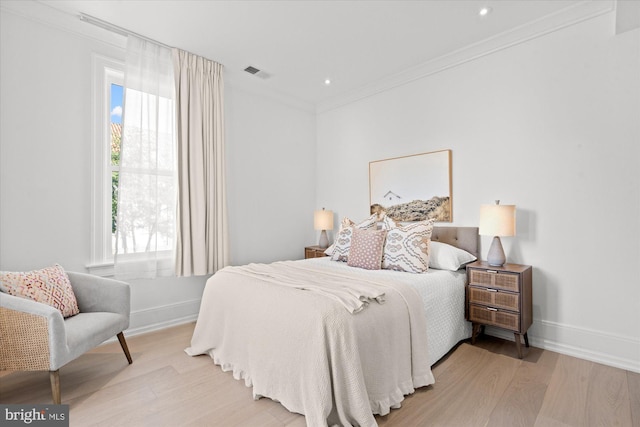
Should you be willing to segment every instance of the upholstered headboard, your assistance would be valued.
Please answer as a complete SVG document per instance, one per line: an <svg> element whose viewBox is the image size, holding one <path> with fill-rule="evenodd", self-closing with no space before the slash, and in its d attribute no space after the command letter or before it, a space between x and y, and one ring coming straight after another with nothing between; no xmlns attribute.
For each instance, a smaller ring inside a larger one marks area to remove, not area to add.
<svg viewBox="0 0 640 427"><path fill-rule="evenodd" d="M462 249L470 253L479 258L479 240L478 227L465 227L443 226L435 226L432 233L431 240L449 244Z"/></svg>

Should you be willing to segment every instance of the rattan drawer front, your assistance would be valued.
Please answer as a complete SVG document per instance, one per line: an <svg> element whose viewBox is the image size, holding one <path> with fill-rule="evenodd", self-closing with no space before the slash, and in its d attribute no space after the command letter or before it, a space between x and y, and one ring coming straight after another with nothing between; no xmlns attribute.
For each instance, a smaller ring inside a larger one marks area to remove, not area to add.
<svg viewBox="0 0 640 427"><path fill-rule="evenodd" d="M324 257L327 256L324 252L326 250L317 246L311 246L305 248L305 259L312 258Z"/></svg>
<svg viewBox="0 0 640 427"><path fill-rule="evenodd" d="M469 309L469 321L496 326L515 331L519 331L520 327L520 317L518 313L510 313L493 308L474 304L470 304Z"/></svg>
<svg viewBox="0 0 640 427"><path fill-rule="evenodd" d="M478 288L471 286L469 288L469 302L492 306L493 307L502 308L516 312L520 311L520 301L519 294L489 290L485 288Z"/></svg>
<svg viewBox="0 0 640 427"><path fill-rule="evenodd" d="M507 290L514 292L519 292L520 290L519 275L511 273L500 273L487 270L482 270L470 269L470 284L483 286Z"/></svg>

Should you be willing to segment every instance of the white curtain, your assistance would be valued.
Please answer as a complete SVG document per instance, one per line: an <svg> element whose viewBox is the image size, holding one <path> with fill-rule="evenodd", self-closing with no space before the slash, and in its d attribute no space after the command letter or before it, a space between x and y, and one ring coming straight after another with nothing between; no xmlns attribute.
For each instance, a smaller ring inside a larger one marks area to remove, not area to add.
<svg viewBox="0 0 640 427"><path fill-rule="evenodd" d="M226 213L223 95L222 65L178 49L173 49L177 106L177 137L178 203L176 245L176 275L184 276L213 274L228 263L227 213Z"/></svg>
<svg viewBox="0 0 640 427"><path fill-rule="evenodd" d="M176 181L175 154L175 85L171 49L132 36L128 36L125 70L123 124L118 193L118 204L115 267L116 276L122 278L150 278L175 274L173 268L175 240Z"/></svg>

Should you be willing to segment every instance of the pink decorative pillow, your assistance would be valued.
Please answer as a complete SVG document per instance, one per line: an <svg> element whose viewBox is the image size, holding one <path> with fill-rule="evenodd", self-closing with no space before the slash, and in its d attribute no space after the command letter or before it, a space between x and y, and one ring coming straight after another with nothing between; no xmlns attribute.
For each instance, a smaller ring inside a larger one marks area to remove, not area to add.
<svg viewBox="0 0 640 427"><path fill-rule="evenodd" d="M347 263L350 266L371 270L381 270L382 258L387 230L365 230L354 228Z"/></svg>
<svg viewBox="0 0 640 427"><path fill-rule="evenodd" d="M60 265L56 264L55 266L28 272L0 272L0 290L14 296L25 298L49 305L57 309L62 313L63 317L68 317L79 313L77 301L68 277L64 270Z"/></svg>
<svg viewBox="0 0 640 427"><path fill-rule="evenodd" d="M341 229L336 237L334 244L325 251L325 254L330 255L332 260L346 262L349 255L349 250L351 243L352 230L355 228L360 229L371 229L376 227L378 218L376 213L365 220L358 224L356 224L348 218L344 218L341 225Z"/></svg>
<svg viewBox="0 0 640 427"><path fill-rule="evenodd" d="M397 226L388 230L383 257L382 268L387 269L417 273L422 273L427 271L429 267L429 245L433 227L434 219L424 221L416 222L403 226Z"/></svg>

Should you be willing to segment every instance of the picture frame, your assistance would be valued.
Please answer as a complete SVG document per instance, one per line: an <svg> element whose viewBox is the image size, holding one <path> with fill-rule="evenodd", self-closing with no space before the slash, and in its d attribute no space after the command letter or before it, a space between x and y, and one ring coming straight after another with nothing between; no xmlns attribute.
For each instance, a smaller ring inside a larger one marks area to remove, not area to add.
<svg viewBox="0 0 640 427"><path fill-rule="evenodd" d="M409 222L426 220L432 218L437 222L452 222L452 200L451 149L430 152L369 162L370 211L380 216L384 213L396 222Z"/></svg>

